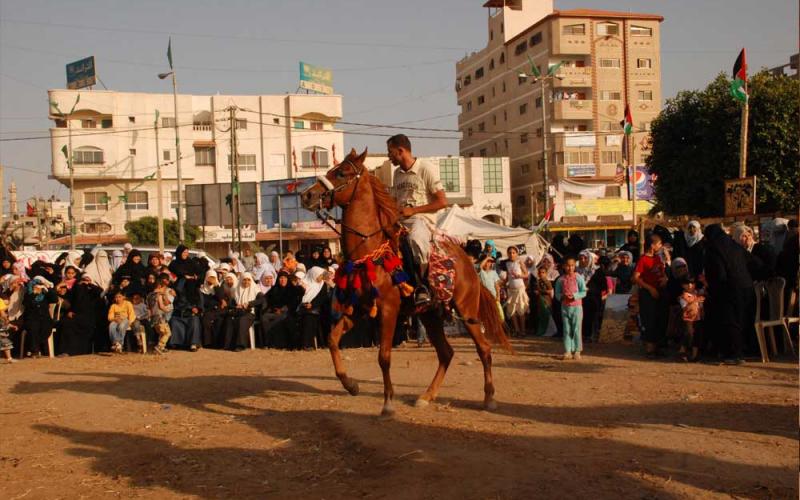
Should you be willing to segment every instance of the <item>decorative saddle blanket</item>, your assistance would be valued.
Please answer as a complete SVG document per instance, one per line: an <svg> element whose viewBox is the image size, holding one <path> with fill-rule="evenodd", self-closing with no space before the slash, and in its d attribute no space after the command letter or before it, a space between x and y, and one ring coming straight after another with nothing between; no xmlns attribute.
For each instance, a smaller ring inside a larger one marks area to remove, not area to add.
<svg viewBox="0 0 800 500"><path fill-rule="evenodd" d="M455 263L452 257L447 254L438 244L434 243L431 247L431 251L429 258L428 280L432 291L438 300L447 305L453 297L455 280Z"/></svg>

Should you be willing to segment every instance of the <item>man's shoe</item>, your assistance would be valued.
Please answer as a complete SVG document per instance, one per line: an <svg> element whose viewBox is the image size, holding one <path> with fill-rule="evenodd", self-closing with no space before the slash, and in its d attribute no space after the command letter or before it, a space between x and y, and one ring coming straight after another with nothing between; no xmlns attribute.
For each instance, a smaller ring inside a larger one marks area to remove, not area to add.
<svg viewBox="0 0 800 500"><path fill-rule="evenodd" d="M415 291L414 296L415 306L419 307L422 306L428 306L431 302L431 297L429 292L427 288L423 286L419 286Z"/></svg>

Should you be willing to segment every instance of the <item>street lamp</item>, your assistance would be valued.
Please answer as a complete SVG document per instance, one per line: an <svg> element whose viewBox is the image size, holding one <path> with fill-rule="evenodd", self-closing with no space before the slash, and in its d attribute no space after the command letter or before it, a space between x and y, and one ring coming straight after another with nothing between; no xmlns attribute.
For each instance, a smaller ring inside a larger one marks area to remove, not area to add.
<svg viewBox="0 0 800 500"><path fill-rule="evenodd" d="M563 80L564 76L556 75L555 72L560 68L561 64L556 65L548 69L547 74L543 76L530 58L528 58L531 69L529 73L522 72L518 73L518 77L524 80L532 77L531 83L534 84L541 81L540 96L542 103L542 126L543 148L542 154L543 158L543 178L545 198L545 215L550 207L549 178L549 172L547 150L547 122L545 92L545 83L554 79ZM532 204L536 202L532 195L531 200Z"/></svg>
<svg viewBox="0 0 800 500"><path fill-rule="evenodd" d="M70 224L70 249L75 251L75 240L76 230L74 214L74 176L71 127L71 117L80 100L80 93L78 93L76 100L68 114L64 114L60 109L57 102L50 101L50 106L56 110L56 115L66 121L68 130L68 149L65 151L62 147L62 152L64 155L68 165L70 181L70 202L68 210L68 216Z"/></svg>
<svg viewBox="0 0 800 500"><path fill-rule="evenodd" d="M182 181L181 158L179 132L178 115L178 108L176 73L173 67L172 71L158 74L158 78L163 80L170 76L172 77L174 109L174 127L175 133L176 155L177 184L178 200L177 214L178 226L178 232L179 242L183 243L185 238L184 229L182 209ZM170 66L172 64L170 51ZM159 204L163 201L159 199Z"/></svg>

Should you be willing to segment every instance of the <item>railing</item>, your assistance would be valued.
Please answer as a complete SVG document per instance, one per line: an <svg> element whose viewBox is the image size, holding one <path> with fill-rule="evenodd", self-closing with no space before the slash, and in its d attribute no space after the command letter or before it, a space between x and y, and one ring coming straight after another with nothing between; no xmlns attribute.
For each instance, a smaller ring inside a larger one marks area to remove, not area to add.
<svg viewBox="0 0 800 500"><path fill-rule="evenodd" d="M211 131L212 129L212 124L210 123L202 122L200 123L194 123L193 126L193 130L196 131Z"/></svg>

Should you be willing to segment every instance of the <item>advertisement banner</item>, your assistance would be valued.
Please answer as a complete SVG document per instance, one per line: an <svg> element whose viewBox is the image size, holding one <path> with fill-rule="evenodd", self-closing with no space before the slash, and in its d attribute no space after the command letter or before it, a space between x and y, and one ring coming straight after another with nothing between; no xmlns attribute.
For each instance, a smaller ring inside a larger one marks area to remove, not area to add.
<svg viewBox="0 0 800 500"><path fill-rule="evenodd" d="M300 75L300 87L309 90L319 93L328 95L333 94L332 81L332 70L302 62L299 63Z"/></svg>
<svg viewBox="0 0 800 500"><path fill-rule="evenodd" d="M92 86L96 84L96 71L94 55L66 65L67 89L79 89Z"/></svg>
<svg viewBox="0 0 800 500"><path fill-rule="evenodd" d="M588 216L609 215L623 215L629 219L632 211L632 202L624 199L580 199L578 200L569 200L565 201L565 215L570 216L577 216L584 215ZM647 214L652 207L652 203L647 202L637 203L636 209L638 214Z"/></svg>
<svg viewBox="0 0 800 500"><path fill-rule="evenodd" d="M636 195L638 200L652 201L655 197L653 184L655 179L653 177L646 166L642 165L637 165L635 171L635 177Z"/></svg>
<svg viewBox="0 0 800 500"><path fill-rule="evenodd" d="M593 164L578 164L574 165L567 165L567 177L594 177L596 174L596 166Z"/></svg>

